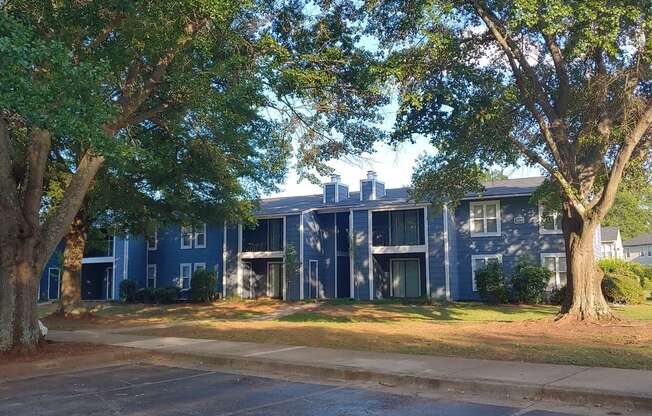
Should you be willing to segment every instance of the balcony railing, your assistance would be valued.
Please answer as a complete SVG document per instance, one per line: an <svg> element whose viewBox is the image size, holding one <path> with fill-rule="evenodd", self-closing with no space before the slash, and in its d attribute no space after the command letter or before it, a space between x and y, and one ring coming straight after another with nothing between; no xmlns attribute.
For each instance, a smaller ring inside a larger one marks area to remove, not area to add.
<svg viewBox="0 0 652 416"><path fill-rule="evenodd" d="M96 240L87 240L85 247L84 257L113 257L113 250L114 242L112 237L108 239Z"/></svg>

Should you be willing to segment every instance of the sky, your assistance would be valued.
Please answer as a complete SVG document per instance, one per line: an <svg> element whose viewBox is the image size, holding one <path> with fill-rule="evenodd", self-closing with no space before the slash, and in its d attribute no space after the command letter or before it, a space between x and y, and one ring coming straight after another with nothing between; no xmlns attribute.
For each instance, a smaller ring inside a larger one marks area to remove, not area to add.
<svg viewBox="0 0 652 416"><path fill-rule="evenodd" d="M417 140L415 144L403 144L395 151L391 146L384 144L377 144L375 153L355 162L351 161L336 160L328 163L341 177L342 182L348 185L350 191L359 191L359 180L366 178L367 170L376 170L379 180L384 182L387 188L409 186L415 160L419 155L433 150L425 137ZM321 186L313 184L306 180L297 183L298 178L295 170L291 169L285 184L280 187L281 191L270 196L292 196L322 193ZM511 178L536 176L542 173L537 169L516 166L504 171ZM322 177L323 182L328 182L330 177Z"/></svg>

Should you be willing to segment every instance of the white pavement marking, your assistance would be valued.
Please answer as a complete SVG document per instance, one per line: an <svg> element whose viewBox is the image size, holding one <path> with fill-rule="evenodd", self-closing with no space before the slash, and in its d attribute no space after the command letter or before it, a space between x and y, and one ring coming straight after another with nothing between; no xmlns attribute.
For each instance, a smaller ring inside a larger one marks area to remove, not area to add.
<svg viewBox="0 0 652 416"><path fill-rule="evenodd" d="M246 357L251 357L269 354L294 350L305 348L307 348L304 346L293 346L295 347L291 347L283 348L275 350L258 352L245 355L243 356Z"/></svg>

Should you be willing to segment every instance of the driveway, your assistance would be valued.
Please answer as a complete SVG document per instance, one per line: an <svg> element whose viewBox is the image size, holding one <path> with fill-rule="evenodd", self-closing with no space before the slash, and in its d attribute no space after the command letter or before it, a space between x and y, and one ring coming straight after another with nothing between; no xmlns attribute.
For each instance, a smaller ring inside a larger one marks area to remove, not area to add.
<svg viewBox="0 0 652 416"><path fill-rule="evenodd" d="M514 415L525 416L557 416L563 414L541 411L525 411L518 408L429 399L398 395L349 387L303 383L215 372L145 364L130 364L34 378L0 384L0 415L166 415L264 415L268 416L337 415L374 415L503 416Z"/></svg>

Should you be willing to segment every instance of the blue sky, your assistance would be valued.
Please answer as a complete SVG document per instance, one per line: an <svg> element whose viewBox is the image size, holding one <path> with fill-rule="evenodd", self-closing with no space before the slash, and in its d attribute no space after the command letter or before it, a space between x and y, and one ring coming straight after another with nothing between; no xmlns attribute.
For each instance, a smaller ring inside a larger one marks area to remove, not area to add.
<svg viewBox="0 0 652 416"><path fill-rule="evenodd" d="M336 160L329 163L342 177L342 181L348 185L350 191L359 191L359 180L365 178L367 170L373 170L377 171L379 179L384 182L390 188L409 186L415 159L420 155L432 149L427 140L423 138L418 140L413 144L402 144L396 151L390 146L383 144L376 145L376 152L358 161L348 161ZM271 196L289 196L322 193L321 186L313 184L306 180L299 182L295 171L292 168L285 184L281 187L281 191ZM524 177L540 175L540 170L531 168L516 166L504 171L511 178ZM329 180L325 176L324 181Z"/></svg>

